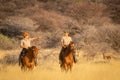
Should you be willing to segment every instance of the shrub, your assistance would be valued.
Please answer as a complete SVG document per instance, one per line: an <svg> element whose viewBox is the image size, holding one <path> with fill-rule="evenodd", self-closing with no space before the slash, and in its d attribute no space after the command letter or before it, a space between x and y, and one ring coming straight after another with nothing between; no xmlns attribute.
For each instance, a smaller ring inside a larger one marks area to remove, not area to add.
<svg viewBox="0 0 120 80"><path fill-rule="evenodd" d="M0 34L0 49L7 49L5 50L9 49L13 49L16 48L16 47L18 43L18 41L14 40L16 39L10 38L9 37L2 35L4 34Z"/></svg>
<svg viewBox="0 0 120 80"><path fill-rule="evenodd" d="M98 3L100 4L91 2L83 1L77 1L73 3L67 6L69 7L67 9L66 7L65 14L70 16L76 19L82 23L83 24L93 24L91 25L98 24L102 24L100 22L103 20L99 20L102 18L107 15L103 14L106 13L103 11L107 8L106 7L105 5L101 3L102 4Z"/></svg>
<svg viewBox="0 0 120 80"><path fill-rule="evenodd" d="M113 21L114 22L120 24L120 13L119 15L120 10L120 6L118 5L120 5L120 1L118 0L104 0L104 2L107 6L107 7L106 11L109 12L109 16Z"/></svg>
<svg viewBox="0 0 120 80"><path fill-rule="evenodd" d="M82 36L82 37L79 42L78 45L80 45L80 43L83 43L82 49L83 49L89 53L89 55L92 54L100 53L111 52L117 52L117 54L120 50L120 33L119 29L120 27L115 25L112 25L108 24L110 25L100 26L101 27L95 26L85 26L87 27L83 32L81 36Z"/></svg>
<svg viewBox="0 0 120 80"><path fill-rule="evenodd" d="M36 0L0 0L0 18L4 19L5 18L9 16L11 16L17 14L16 11L16 10L28 7L29 6L30 7L31 6L35 6L36 2Z"/></svg>
<svg viewBox="0 0 120 80"><path fill-rule="evenodd" d="M1 60L0 58L0 63L6 65L14 65L18 63L18 55L12 54L13 55L9 54L6 54Z"/></svg>
<svg viewBox="0 0 120 80"><path fill-rule="evenodd" d="M14 26L5 24L3 27L2 25L0 29L0 33L2 33L2 34L12 38L13 37L17 37L17 36L21 35L22 32L22 28L18 27L19 26Z"/></svg>
<svg viewBox="0 0 120 80"><path fill-rule="evenodd" d="M48 31L52 31L53 29L53 25L52 27L53 23L49 20L44 18L39 18L34 20L38 23L36 24L40 26L35 30L38 31L39 31L39 30L44 32Z"/></svg>

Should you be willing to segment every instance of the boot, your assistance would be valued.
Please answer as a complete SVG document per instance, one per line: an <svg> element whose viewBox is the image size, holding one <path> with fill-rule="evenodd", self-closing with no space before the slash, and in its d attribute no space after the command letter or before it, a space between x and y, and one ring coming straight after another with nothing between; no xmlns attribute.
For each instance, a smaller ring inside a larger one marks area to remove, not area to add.
<svg viewBox="0 0 120 80"><path fill-rule="evenodd" d="M76 57L74 56L73 55L74 63L77 63Z"/></svg>
<svg viewBox="0 0 120 80"><path fill-rule="evenodd" d="M38 65L37 60L36 58L35 60L35 66L37 66Z"/></svg>

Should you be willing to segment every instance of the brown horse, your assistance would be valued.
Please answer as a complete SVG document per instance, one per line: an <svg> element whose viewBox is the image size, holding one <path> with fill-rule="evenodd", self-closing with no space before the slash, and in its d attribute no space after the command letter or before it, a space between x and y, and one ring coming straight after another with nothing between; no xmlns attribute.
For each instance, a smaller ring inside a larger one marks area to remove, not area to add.
<svg viewBox="0 0 120 80"><path fill-rule="evenodd" d="M38 54L38 50L40 50L35 46L31 46L33 47L28 48L28 50L25 56L23 56L22 60L22 64L21 69L24 70L28 70L26 69L32 70L34 68L35 64L35 60Z"/></svg>
<svg viewBox="0 0 120 80"><path fill-rule="evenodd" d="M63 60L61 65L61 69L66 70L64 71L72 70L73 62L74 62L73 57L73 53L75 49L75 45L72 41L67 47L65 51L64 50Z"/></svg>

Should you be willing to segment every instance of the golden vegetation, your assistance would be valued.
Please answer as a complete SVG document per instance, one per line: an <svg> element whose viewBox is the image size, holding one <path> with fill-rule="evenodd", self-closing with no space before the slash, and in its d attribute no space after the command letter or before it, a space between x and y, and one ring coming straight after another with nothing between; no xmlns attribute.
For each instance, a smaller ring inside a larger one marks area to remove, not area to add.
<svg viewBox="0 0 120 80"><path fill-rule="evenodd" d="M77 57L80 57L78 59L78 63L74 64L71 72L62 72L60 68L60 66L58 60L58 54L59 50L57 49L44 49L39 52L39 57L38 66L36 67L31 71L27 71L25 72L20 70L22 69L18 66L18 62L17 64L0 64L0 80L10 80L8 79L17 80L37 80L35 79L40 80L75 80L73 79L78 80L119 80L120 78L120 71L119 67L120 65L120 61L118 60L113 60L115 59L110 60L110 62L100 60L102 61L100 62L97 57L97 61L91 60L93 61L87 61L82 57L83 51L78 51ZM0 53L4 53L4 56L10 54L11 57L13 54L13 52L17 52L16 53L14 53L18 55L20 51L18 50L14 51L1 51ZM57 58L54 61L54 59L56 56ZM0 58L3 59L3 57ZM16 58L15 60L17 60ZM79 53L79 56L78 55Z"/></svg>

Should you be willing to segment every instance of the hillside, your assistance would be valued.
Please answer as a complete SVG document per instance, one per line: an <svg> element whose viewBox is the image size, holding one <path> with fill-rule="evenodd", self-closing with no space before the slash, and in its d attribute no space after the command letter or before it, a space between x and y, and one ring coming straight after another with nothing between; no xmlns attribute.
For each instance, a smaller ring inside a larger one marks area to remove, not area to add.
<svg viewBox="0 0 120 80"><path fill-rule="evenodd" d="M19 47L19 42L21 38L22 32L26 31L30 33L32 37L34 36L38 36L42 37L40 40L33 42L33 45L37 45L38 47L47 48L59 48L60 46L60 42L61 38L63 35L64 31L69 31L74 41L77 45L77 48L80 49L84 50L89 53L93 54L100 53L112 52L113 53L119 53L120 49L120 33L119 28L120 30L118 9L119 5L119 0L115 0L112 4L112 0L108 1L101 0L20 0L22 1L16 0L1 0L0 3L0 25L1 39L0 44L1 44L0 48L3 49L14 49ZM7 41L6 42L3 43L3 41ZM4 43L8 42L5 45ZM112 7L109 5L113 5ZM111 12L114 11L114 13ZM117 17L114 16L118 15L117 16ZM8 38L3 38L6 37Z"/></svg>

